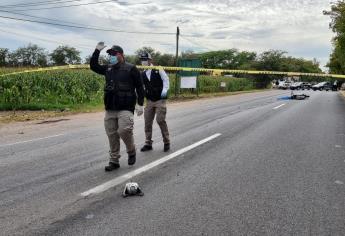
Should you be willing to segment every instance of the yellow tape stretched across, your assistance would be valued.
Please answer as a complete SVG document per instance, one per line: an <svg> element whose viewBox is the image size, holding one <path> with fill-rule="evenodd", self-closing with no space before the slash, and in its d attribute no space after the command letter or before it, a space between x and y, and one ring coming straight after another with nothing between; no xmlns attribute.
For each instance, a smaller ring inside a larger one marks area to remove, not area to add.
<svg viewBox="0 0 345 236"><path fill-rule="evenodd" d="M265 75L275 75L296 76L304 76L321 77L325 77L340 78L345 79L345 75L332 74L312 73L291 72L273 71L266 71L244 70L217 69L196 68L178 67L156 66L136 66L140 69L163 69L167 71L175 71L198 72L209 72L215 75L219 75L227 73L232 74L247 74L260 75L258 74ZM87 63L83 65L75 65L57 66L44 68L40 68L31 70L27 70L0 75L2 77L19 74L29 73L34 72L39 72L56 70L71 69L86 69L90 67Z"/></svg>
<svg viewBox="0 0 345 236"><path fill-rule="evenodd" d="M65 66L57 66L41 68L29 70L25 70L16 72L9 73L0 75L0 77L2 77L19 74L29 73L36 72L40 72L56 70L71 69L82 69L89 68L89 65L67 65Z"/></svg>

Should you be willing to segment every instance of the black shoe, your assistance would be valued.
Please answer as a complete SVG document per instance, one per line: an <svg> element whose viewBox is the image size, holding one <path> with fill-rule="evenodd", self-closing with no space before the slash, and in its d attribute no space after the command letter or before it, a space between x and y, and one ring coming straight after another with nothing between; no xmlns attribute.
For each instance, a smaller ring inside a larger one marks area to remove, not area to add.
<svg viewBox="0 0 345 236"><path fill-rule="evenodd" d="M112 171L116 169L120 168L120 164L119 163L115 163L109 162L109 165L107 166L105 166L105 171Z"/></svg>
<svg viewBox="0 0 345 236"><path fill-rule="evenodd" d="M132 154L134 155L129 155L128 158L128 165L134 165L136 161L136 154Z"/></svg>
<svg viewBox="0 0 345 236"><path fill-rule="evenodd" d="M170 143L166 143L165 145L164 143L164 152L166 152L170 150Z"/></svg>
<svg viewBox="0 0 345 236"><path fill-rule="evenodd" d="M142 152L148 151L153 149L151 145L149 145L145 144L141 149L141 153Z"/></svg>

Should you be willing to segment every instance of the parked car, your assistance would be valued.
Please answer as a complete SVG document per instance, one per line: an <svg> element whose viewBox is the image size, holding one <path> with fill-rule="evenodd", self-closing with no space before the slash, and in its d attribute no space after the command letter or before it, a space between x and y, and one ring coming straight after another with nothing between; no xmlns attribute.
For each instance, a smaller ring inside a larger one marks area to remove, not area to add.
<svg viewBox="0 0 345 236"><path fill-rule="evenodd" d="M312 86L311 83L306 82L302 82L302 87L301 85L303 91L305 89L310 90Z"/></svg>
<svg viewBox="0 0 345 236"><path fill-rule="evenodd" d="M298 90L302 89L303 82L295 82L294 84L293 82L290 86L290 89L293 90Z"/></svg>
<svg viewBox="0 0 345 236"><path fill-rule="evenodd" d="M281 89L285 89L283 90L290 88L291 82L287 81L279 81L279 82L278 88Z"/></svg>
<svg viewBox="0 0 345 236"><path fill-rule="evenodd" d="M331 87L329 82L322 82L320 83L319 83L315 85L312 86L312 88L314 91L318 90L323 91L321 90L326 90L326 91L330 90L330 86Z"/></svg>
<svg viewBox="0 0 345 236"><path fill-rule="evenodd" d="M328 91L332 90L332 86L331 83L327 82L328 83L324 86L324 90Z"/></svg>

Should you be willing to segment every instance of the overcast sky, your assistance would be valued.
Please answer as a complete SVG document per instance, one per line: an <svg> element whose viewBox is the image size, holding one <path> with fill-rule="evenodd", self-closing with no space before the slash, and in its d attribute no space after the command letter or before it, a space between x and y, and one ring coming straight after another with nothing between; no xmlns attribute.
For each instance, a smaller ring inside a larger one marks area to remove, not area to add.
<svg viewBox="0 0 345 236"><path fill-rule="evenodd" d="M62 43L75 47L81 51L83 57L91 54L98 41L103 41L109 46L117 44L123 47L126 54L133 54L135 50L143 46L149 46L166 53L175 53L176 27L179 26L181 31L180 50L192 50L196 52L234 48L242 50L261 52L272 49L278 49L287 51L288 55L310 59L316 58L323 65L327 63L331 49L331 39L333 35L328 26L330 19L321 12L330 8L330 0L230 0L226 1L214 0L164 0L159 1L143 0L116 1L94 0L81 0L77 1L69 0L46 1L46 3L60 2L59 4L37 5L42 4L43 0L0 0L0 16L50 22L70 25L75 24L93 27L135 32L172 33L170 34L132 34L120 32L106 32L71 28L0 18L0 47L6 47L12 50L32 42L51 51ZM39 8L47 8L103 1L103 3L62 8L33 10ZM8 5L37 3L36 6L16 7ZM9 13L4 11L16 12L27 16ZM52 19L32 18L26 15Z"/></svg>

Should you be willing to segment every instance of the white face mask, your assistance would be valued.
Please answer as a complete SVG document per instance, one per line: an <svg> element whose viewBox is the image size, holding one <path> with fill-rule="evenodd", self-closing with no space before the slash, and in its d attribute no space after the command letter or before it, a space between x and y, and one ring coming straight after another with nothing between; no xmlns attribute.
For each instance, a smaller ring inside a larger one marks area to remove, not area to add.
<svg viewBox="0 0 345 236"><path fill-rule="evenodd" d="M141 64L144 66L149 66L149 62L147 61L141 61Z"/></svg>

